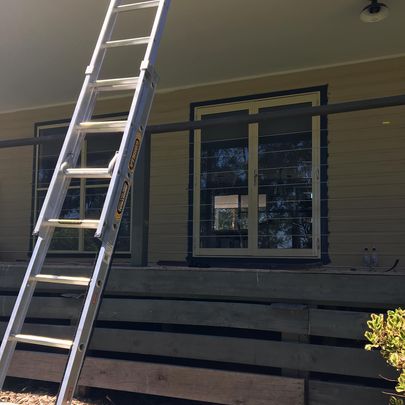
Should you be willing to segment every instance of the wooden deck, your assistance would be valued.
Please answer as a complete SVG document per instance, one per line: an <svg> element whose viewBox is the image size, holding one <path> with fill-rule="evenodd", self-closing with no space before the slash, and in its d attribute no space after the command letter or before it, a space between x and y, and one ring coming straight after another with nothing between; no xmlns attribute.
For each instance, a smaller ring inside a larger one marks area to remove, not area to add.
<svg viewBox="0 0 405 405"><path fill-rule="evenodd" d="M303 271L181 268L158 267L138 268L117 265L112 270L82 377L81 384L225 404L304 404L304 397L310 405L334 405L342 402L374 405L387 403L378 386L382 381L379 376L393 377L393 372L376 352L367 352L362 348L366 321L371 311L379 312L405 304L405 272L342 271L338 269L316 269ZM81 306L80 289L45 285L39 288L29 315L30 321L26 328L27 332L60 337L72 336L76 317ZM63 354L27 352L32 347L23 347L11 369L11 376L56 381L63 367ZM0 269L0 331L4 329L26 266L2 263ZM87 275L91 268L81 264L63 265L56 263L48 265L45 272L51 274Z"/></svg>

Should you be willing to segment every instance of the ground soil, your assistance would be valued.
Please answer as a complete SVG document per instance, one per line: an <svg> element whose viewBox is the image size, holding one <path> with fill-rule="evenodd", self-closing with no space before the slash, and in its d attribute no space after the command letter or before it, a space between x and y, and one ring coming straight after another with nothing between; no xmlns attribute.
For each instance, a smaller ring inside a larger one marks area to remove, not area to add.
<svg viewBox="0 0 405 405"><path fill-rule="evenodd" d="M56 397L45 393L35 393L27 392L17 393L9 391L2 391L0 394L0 403L16 404L35 405L54 405ZM104 405L106 402L83 400L74 400L71 405Z"/></svg>
<svg viewBox="0 0 405 405"><path fill-rule="evenodd" d="M214 405L205 403L178 399L153 396L124 392L108 390L92 389L87 389L80 391L84 394L81 396L77 395L71 405ZM0 392L0 405L10 404L27 405L54 405L58 388L57 384L35 381L9 378L6 382L5 390Z"/></svg>

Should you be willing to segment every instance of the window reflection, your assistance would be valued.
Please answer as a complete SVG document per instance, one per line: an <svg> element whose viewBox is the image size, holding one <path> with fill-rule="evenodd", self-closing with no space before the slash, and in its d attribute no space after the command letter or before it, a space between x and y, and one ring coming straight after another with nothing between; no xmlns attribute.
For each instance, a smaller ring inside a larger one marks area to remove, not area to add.
<svg viewBox="0 0 405 405"><path fill-rule="evenodd" d="M235 231L239 229L248 230L247 216L248 210L248 195L228 195L226 196L215 196L214 200L215 200L214 206L215 212L215 222L214 229L217 231Z"/></svg>
<svg viewBox="0 0 405 405"><path fill-rule="evenodd" d="M259 125L258 174L259 193L266 195L266 206L259 208L258 224L259 228L258 248L263 249L312 249L312 117L295 117L294 119L288 118L273 119ZM285 106L260 109L260 112L267 112L285 108ZM294 108L310 105L310 102L287 107Z"/></svg>

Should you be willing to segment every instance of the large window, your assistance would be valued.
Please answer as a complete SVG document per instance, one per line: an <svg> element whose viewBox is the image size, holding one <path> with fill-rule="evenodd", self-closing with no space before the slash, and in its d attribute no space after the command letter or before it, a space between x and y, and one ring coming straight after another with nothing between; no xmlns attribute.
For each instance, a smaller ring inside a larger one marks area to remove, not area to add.
<svg viewBox="0 0 405 405"><path fill-rule="evenodd" d="M317 117L296 117L291 118L276 118L260 124L228 124L195 131L194 138L194 188L193 223L193 256L287 257L320 258L320 123ZM318 92L296 95L197 107L194 118L203 120L215 118L275 111L280 109L319 105L320 97Z"/></svg>
<svg viewBox="0 0 405 405"><path fill-rule="evenodd" d="M88 179L72 179L61 214L61 218L75 219L79 218L92 219L99 219L109 183L108 180ZM36 157L34 201L34 220L36 221L52 177L63 141L48 143L36 147ZM97 134L86 137L79 160L78 167L106 167L118 149L121 138L114 134ZM56 228L50 249L53 253L82 253L93 252L97 250L97 241L94 237L94 230ZM131 202L129 197L122 221L116 247L116 252L126 253L130 251L130 207ZM37 136L45 136L66 135L68 123L52 125L37 125Z"/></svg>

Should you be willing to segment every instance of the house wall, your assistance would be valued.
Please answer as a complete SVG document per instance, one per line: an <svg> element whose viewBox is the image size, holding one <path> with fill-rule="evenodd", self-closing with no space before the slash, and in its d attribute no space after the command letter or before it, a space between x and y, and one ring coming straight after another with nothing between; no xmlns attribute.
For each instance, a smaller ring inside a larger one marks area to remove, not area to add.
<svg viewBox="0 0 405 405"><path fill-rule="evenodd" d="M405 259L402 247L405 241L404 226L405 190L403 186L405 170L403 127L405 123L404 107L341 114L329 117L329 247L332 266L361 266L363 249L376 247L379 253L381 266L390 266L396 258ZM316 86L328 84L330 103L401 94L405 94L405 58L394 59L258 78L205 86L158 94L153 108L151 123L162 123L189 120L190 103L195 102ZM184 261L187 254L188 222L189 140L188 132L153 135L151 157L149 261L153 263L160 261ZM0 260L26 258L29 240L32 191L32 147L0 150L0 221L3 230L0 234ZM0 115L0 139L7 139L33 136L35 122L57 120L70 117L73 106L65 106L44 108ZM96 113L113 113L127 110L128 99L110 99L99 103ZM382 125L382 121L391 121L391 125Z"/></svg>
<svg viewBox="0 0 405 405"><path fill-rule="evenodd" d="M332 266L361 266L364 247L376 247L379 253L381 266L390 266L396 258L405 259L402 247L405 241L404 226L405 191L402 186L405 180L405 138L402 133L405 122L404 107L341 114L329 117L329 165L328 169L329 183L329 251ZM164 122L188 120L189 105L193 102L235 97L323 85L328 84L328 103L333 103L400 94L405 92L405 58L396 59L261 78L194 88L160 96L154 110L156 120ZM187 250L188 180L188 133L154 135L152 143L151 192L150 219L150 261L167 260L184 260ZM391 125L383 126L382 121L392 121Z"/></svg>

